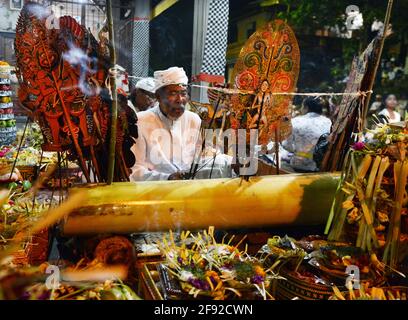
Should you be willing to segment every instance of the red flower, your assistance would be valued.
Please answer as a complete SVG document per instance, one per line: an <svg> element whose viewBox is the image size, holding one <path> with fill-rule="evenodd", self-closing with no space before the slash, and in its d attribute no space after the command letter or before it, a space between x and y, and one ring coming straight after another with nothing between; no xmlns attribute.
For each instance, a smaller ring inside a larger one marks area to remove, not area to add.
<svg viewBox="0 0 408 320"><path fill-rule="evenodd" d="M364 142L360 141L356 142L356 143L352 145L352 148L357 151L360 151L364 149L365 147L365 146Z"/></svg>

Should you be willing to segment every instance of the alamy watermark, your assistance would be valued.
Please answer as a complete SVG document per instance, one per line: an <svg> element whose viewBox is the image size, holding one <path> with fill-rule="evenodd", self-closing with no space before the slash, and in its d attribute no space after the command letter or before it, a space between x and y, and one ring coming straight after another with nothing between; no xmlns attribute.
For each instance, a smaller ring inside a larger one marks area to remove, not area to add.
<svg viewBox="0 0 408 320"><path fill-rule="evenodd" d="M46 270L45 272L46 274L50 274L46 279L45 284L46 288L50 290L55 290L59 288L60 286L61 279L60 270L58 266L54 265L49 265Z"/></svg>
<svg viewBox="0 0 408 320"><path fill-rule="evenodd" d="M355 290L361 289L360 288L360 270L358 266L354 265L348 265L346 268L346 269L345 273L349 275L346 279L345 283L345 287L348 288L352 288Z"/></svg>
<svg viewBox="0 0 408 320"><path fill-rule="evenodd" d="M347 14L346 23L346 27L348 31L358 30L363 26L363 22L364 22L362 13L360 13L360 10L358 6L354 5L348 5L346 9L346 16Z"/></svg>

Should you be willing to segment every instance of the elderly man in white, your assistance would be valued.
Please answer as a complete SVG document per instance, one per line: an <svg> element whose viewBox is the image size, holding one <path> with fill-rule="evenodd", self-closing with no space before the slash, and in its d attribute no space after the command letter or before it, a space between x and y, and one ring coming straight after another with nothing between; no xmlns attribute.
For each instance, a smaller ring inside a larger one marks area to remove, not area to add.
<svg viewBox="0 0 408 320"><path fill-rule="evenodd" d="M130 181L167 180L173 180L182 179L184 174L189 171L194 158L200 134L201 120L198 115L185 109L188 99L188 94L187 90L188 78L183 68L173 67L163 71L155 71L154 76L156 84L156 97L159 104L148 110L137 113L139 137L131 149L136 158L136 162L132 169Z"/></svg>

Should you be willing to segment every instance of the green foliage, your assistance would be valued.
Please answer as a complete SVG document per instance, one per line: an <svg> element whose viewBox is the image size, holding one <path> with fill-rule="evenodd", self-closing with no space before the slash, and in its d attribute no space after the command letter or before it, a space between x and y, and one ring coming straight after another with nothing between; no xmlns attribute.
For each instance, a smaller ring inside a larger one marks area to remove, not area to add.
<svg viewBox="0 0 408 320"><path fill-rule="evenodd" d="M357 5L363 15L364 23L362 30L354 31L352 39L339 39L342 43L342 58L335 62L331 68L330 73L333 78L333 83L326 83L326 88L333 88L343 90L345 85L342 81L348 75L353 57L359 54L365 49L372 37L371 30L371 25L376 20L384 21L388 0L321 0L317 1L311 0L280 0L279 4L281 5L277 18L286 20L295 30L296 34L312 34L327 27L338 27L342 32L346 31L346 8L350 5ZM403 63L405 59L404 55L408 49L408 25L406 21L405 13L408 12L408 1L404 0L394 0L391 18L393 33L386 41L383 54L383 58L389 58L389 52L396 52L390 48L401 47L400 59ZM406 89L408 83L408 79L403 79L400 81L394 81L385 84L378 81L374 89L377 93L393 92L399 95L403 94Z"/></svg>
<svg viewBox="0 0 408 320"><path fill-rule="evenodd" d="M279 18L287 19L290 24L296 28L315 31L325 26L333 27L337 25L345 28L344 24L347 6L352 5L357 5L363 14L365 30L368 30L375 19L383 20L386 11L388 0L335 0L321 0L317 1L307 0L281 0L280 4L290 7L288 11L282 11L278 14ZM400 32L407 28L406 20L403 12L408 12L408 1L394 1L392 18L391 19L394 30Z"/></svg>

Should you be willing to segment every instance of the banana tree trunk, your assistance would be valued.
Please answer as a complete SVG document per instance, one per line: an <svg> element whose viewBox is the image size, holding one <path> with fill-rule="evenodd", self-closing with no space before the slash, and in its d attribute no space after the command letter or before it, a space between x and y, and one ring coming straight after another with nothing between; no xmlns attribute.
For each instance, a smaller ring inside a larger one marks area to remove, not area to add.
<svg viewBox="0 0 408 320"><path fill-rule="evenodd" d="M130 233L135 232L185 229L192 230L214 226L221 229L276 226L281 225L318 225L326 222L339 179L339 174L293 174L278 176L253 177L246 181L239 178L227 179L143 182L135 183L127 182L101 186L87 186L88 198L82 207L72 212L62 225L63 233L67 235L77 235L107 233ZM71 190L74 194L84 187Z"/></svg>

